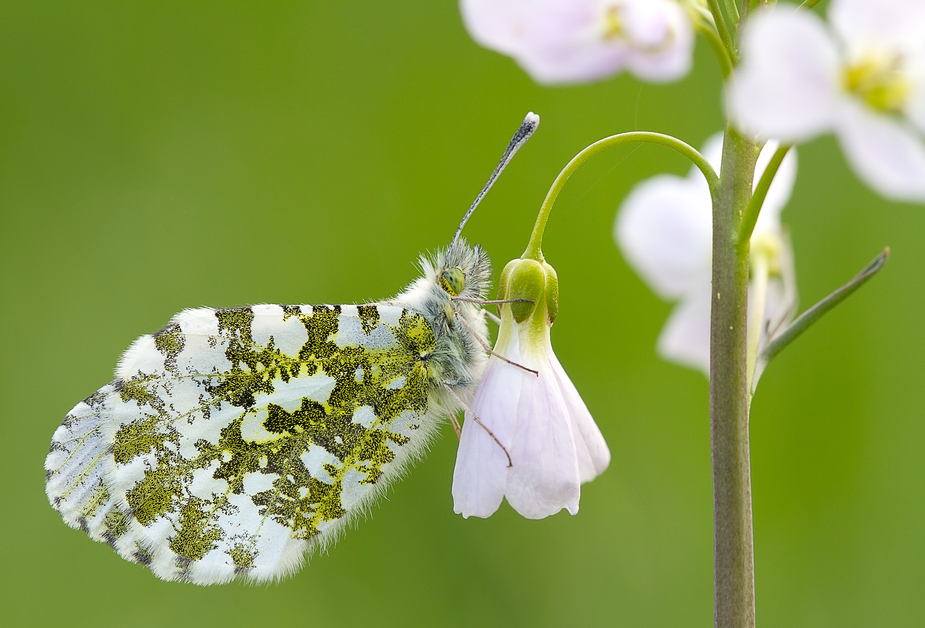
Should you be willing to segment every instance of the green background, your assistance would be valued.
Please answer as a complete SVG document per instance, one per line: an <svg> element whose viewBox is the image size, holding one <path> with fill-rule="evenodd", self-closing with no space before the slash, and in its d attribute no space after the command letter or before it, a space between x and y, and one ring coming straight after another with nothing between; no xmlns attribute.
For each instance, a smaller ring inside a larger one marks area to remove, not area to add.
<svg viewBox="0 0 925 628"><path fill-rule="evenodd" d="M687 173L685 161L660 147L620 148L597 157L570 181L551 216L544 249L561 280L561 313L553 332L554 346L609 443L614 458L606 474L583 488L581 513L528 522L505 505L489 520L465 520L454 514L450 489L456 442L449 425L426 459L331 550L279 585L203 587L163 582L64 524L45 499L42 464L53 432L70 407L109 380L118 356L137 335L156 330L181 308L256 303L345 303L389 297L414 278L417 254L444 245L527 110L542 114L541 129L510 166L465 230L492 255L497 269L522 252L542 197L560 168L582 147L608 134L635 129L667 131L697 146L721 126L720 79L707 48L699 41L694 72L675 85L647 85L625 75L586 87L546 88L535 85L508 59L477 47L465 33L455 2L78 2L0 3L0 390L4 407L0 437L0 622L9 625L585 626L710 626L712 621L712 518L707 380L700 374L658 360L652 348L672 305L660 302L626 266L610 237L615 208L635 182L659 172ZM768 626L921 626L925 612L925 464L923 291L925 208L884 202L855 179L830 136L800 148L800 176L784 218L792 230L802 304L806 306L847 280L888 243L894 254L883 273L803 337L768 368L752 410L752 447L758 620Z"/></svg>

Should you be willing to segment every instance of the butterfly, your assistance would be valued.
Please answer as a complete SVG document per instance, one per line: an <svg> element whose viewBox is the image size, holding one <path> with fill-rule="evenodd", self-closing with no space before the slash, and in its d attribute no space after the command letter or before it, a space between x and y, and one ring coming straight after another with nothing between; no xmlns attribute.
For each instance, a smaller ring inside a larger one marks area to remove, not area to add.
<svg viewBox="0 0 925 628"><path fill-rule="evenodd" d="M297 570L311 550L331 544L348 523L365 510L412 461L422 456L444 417L468 403L487 364L485 305L491 270L488 254L478 245L469 245L460 235L466 221L516 151L534 133L540 119L532 113L525 118L492 175L464 217L449 246L432 257L420 257L422 275L394 298L360 305L260 305L222 309L200 308L181 311L160 331L139 337L120 358L113 380L73 407L55 432L45 464L47 497L67 524L112 547L123 558L146 566L160 579L207 585L239 579L262 582L281 578Z"/></svg>

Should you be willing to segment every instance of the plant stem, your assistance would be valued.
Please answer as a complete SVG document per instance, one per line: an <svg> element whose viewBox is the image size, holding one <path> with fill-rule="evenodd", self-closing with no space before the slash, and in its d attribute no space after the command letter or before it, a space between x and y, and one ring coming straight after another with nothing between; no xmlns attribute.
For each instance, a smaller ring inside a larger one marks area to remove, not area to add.
<svg viewBox="0 0 925 628"><path fill-rule="evenodd" d="M707 0L708 7L713 16L717 31L726 49L729 56L735 64L738 58L737 52L724 17L717 0Z"/></svg>
<svg viewBox="0 0 925 628"><path fill-rule="evenodd" d="M740 16L737 4L736 4L735 0L725 0L726 11L732 24L732 30L735 30L738 26L740 20Z"/></svg>
<svg viewBox="0 0 925 628"><path fill-rule="evenodd" d="M741 227L739 238L740 243L749 241L757 221L768 191L783 160L791 147L791 145L783 145L778 148L762 175L751 199L746 210Z"/></svg>
<svg viewBox="0 0 925 628"><path fill-rule="evenodd" d="M642 131L634 131L607 137L591 144L576 155L558 175L542 203L529 243L522 257L542 261L541 247L544 230L551 209L559 193L568 179L582 163L595 154L607 148L627 143L644 142L659 144L673 149L689 159L704 175L711 193L711 197L715 201L719 186L719 179L709 162L695 149L679 139L659 133Z"/></svg>
<svg viewBox="0 0 925 628"><path fill-rule="evenodd" d="M754 573L748 428L747 347L747 296L749 243L739 244L742 218L750 199L758 151L755 143L744 138L728 126L724 141L720 184L713 211L713 246L710 389L712 456L714 491L715 623L718 628L752 628L755 624Z"/></svg>
<svg viewBox="0 0 925 628"><path fill-rule="evenodd" d="M705 24L697 29L704 37L712 49L720 69L721 75L724 79L728 78L732 71L733 65L727 49L713 26L708 24Z"/></svg>

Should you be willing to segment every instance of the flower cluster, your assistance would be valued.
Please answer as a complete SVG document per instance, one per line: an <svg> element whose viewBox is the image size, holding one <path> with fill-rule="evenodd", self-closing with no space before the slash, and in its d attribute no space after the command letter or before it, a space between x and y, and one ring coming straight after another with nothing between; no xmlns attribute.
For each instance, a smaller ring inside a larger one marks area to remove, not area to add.
<svg viewBox="0 0 925 628"><path fill-rule="evenodd" d="M485 47L513 57L537 82L547 84L577 83L602 79L626 69L644 80L671 81L683 77L690 69L693 44L693 29L687 13L675 0L460 0L463 19L473 39Z"/></svg>
<svg viewBox="0 0 925 628"><path fill-rule="evenodd" d="M728 88L728 105L731 117L749 134L794 143L831 130L836 135L850 164L861 179L884 196L900 200L925 200L925 3L918 0L832 0L828 13L830 27L812 12L779 6L750 17L742 39L742 62Z"/></svg>
<svg viewBox="0 0 925 628"><path fill-rule="evenodd" d="M551 347L549 333L558 309L558 281L554 270L547 263L529 259L518 259L509 263L503 270L499 297L503 299L528 299L532 302L509 303L502 307L502 320L495 352L505 360L493 355L466 416L457 457L452 490L456 512L465 516L488 517L496 511L505 496L513 508L527 518L536 519L552 515L565 507L573 516L578 510L581 483L592 480L609 465L610 454L602 435L577 391L557 359Z"/></svg>
<svg viewBox="0 0 925 628"><path fill-rule="evenodd" d="M680 301L662 331L657 345L660 355L668 360L709 373L712 253L712 210L710 191L700 171L694 167L688 176L660 175L638 184L625 199L615 221L614 236L627 261L662 299ZM749 307L763 304L761 317L749 315L749 320L760 320L763 336L778 329L792 314L797 296L789 242L781 228L780 215L789 198L796 174L796 156L792 149L782 163L770 188L751 240L755 268L765 266L769 279L766 283L754 273L749 287ZM706 142L701 154L718 170L722 153L722 134L716 134ZM769 143L761 153L756 169L756 182L764 171L776 147L776 143Z"/></svg>

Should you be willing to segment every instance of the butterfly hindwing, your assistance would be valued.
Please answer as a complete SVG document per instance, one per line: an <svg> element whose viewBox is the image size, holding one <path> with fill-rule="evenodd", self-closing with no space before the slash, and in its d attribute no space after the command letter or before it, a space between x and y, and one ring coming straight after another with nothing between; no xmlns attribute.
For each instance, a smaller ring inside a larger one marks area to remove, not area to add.
<svg viewBox="0 0 925 628"><path fill-rule="evenodd" d="M432 378L430 355L437 348L433 328L418 312L398 305L336 306L257 306L222 310L200 309L183 311L160 332L139 338L122 357L115 380L75 407L56 432L46 464L48 496L68 523L113 546L123 557L146 565L161 578L207 584L228 581L239 575L256 580L275 579L295 570L310 547L332 541L343 524L363 509L408 460L421 454L437 423L439 409L428 399Z"/></svg>

